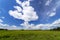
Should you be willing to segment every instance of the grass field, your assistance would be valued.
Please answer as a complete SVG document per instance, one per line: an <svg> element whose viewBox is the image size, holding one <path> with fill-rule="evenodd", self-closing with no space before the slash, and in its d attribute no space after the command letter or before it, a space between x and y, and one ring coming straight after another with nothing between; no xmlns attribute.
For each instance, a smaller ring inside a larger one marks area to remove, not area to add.
<svg viewBox="0 0 60 40"><path fill-rule="evenodd" d="M17 30L13 30L7 31L1 30L0 33L0 40L60 40L60 31L25 31Z"/></svg>

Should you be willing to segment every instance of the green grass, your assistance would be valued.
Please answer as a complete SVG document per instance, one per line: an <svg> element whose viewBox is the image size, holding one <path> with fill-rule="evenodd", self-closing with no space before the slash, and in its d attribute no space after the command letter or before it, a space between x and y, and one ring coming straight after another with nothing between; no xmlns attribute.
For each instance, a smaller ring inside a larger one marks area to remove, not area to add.
<svg viewBox="0 0 60 40"><path fill-rule="evenodd" d="M60 40L60 31L27 31L15 30L6 31L2 30L1 32L0 30L0 40Z"/></svg>

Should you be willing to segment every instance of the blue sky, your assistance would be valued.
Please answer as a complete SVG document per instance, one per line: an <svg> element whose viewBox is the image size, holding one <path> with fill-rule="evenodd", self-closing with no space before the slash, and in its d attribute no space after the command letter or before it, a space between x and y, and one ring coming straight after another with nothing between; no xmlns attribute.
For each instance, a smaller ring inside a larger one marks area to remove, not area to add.
<svg viewBox="0 0 60 40"><path fill-rule="evenodd" d="M50 29L58 27L60 22L60 4L59 6L60 0L0 0L0 28L14 29Z"/></svg>

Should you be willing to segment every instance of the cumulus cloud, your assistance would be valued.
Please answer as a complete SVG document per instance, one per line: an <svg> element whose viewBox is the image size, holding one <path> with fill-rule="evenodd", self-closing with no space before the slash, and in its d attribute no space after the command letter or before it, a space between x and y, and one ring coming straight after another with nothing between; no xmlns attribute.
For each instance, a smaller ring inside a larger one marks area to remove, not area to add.
<svg viewBox="0 0 60 40"><path fill-rule="evenodd" d="M9 11L9 14L15 18L24 20L24 23L20 24L20 25L24 27L21 29L29 29L27 30L32 29L44 29L42 30L46 29L50 29L60 26L60 25L57 25L60 23L60 19L57 20L50 24L39 24L35 25L33 24L29 24L29 21L33 21L38 19L38 16L36 12L32 6L30 6L30 0L29 0L22 2L20 0L16 0L16 3L20 5L21 6L14 6L15 10L14 11L12 10ZM53 8L55 9L53 9L46 14L50 17L52 17L56 15L56 7ZM45 5L49 5L50 4L52 0L48 0ZM18 26L11 26L15 28ZM17 29L18 29L18 28L17 27ZM20 28L19 27L19 29L20 29Z"/></svg>
<svg viewBox="0 0 60 40"><path fill-rule="evenodd" d="M33 24L29 24L28 22L24 22L24 23L20 25L23 26L23 29L28 29L29 30L34 29L35 25Z"/></svg>
<svg viewBox="0 0 60 40"><path fill-rule="evenodd" d="M9 12L10 15L13 16L14 18L21 19L25 21L33 21L33 20L37 20L38 19L38 16L37 16L36 12L32 6L30 6L30 0L22 2L20 0L16 0L16 1L20 6L14 6L15 9L17 9L13 11L11 10ZM22 6L20 7L20 6ZM23 7L21 8L21 7Z"/></svg>
<svg viewBox="0 0 60 40"><path fill-rule="evenodd" d="M4 29L13 30L20 30L23 29L19 26L11 25L0 23L0 29Z"/></svg>
<svg viewBox="0 0 60 40"><path fill-rule="evenodd" d="M29 0L22 2L20 0L16 0L16 3L18 3L20 6L14 6L15 10L13 11L13 10L10 10L9 13L9 14L15 18L24 20L24 23L21 24L21 26L24 26L24 28L27 28L28 29L28 27L32 27L33 26L28 23L29 21L33 21L38 19L38 16L36 12L32 6L30 6L30 2L31 0ZM21 7L20 7L21 6Z"/></svg>
<svg viewBox="0 0 60 40"><path fill-rule="evenodd" d="M60 19L57 20L52 23L52 24L56 26L59 26L60 24Z"/></svg>
<svg viewBox="0 0 60 40"><path fill-rule="evenodd" d="M27 30L28 29L29 30L33 29L32 30L40 29L43 30L47 30L55 28L60 27L60 19L58 19L56 20L50 24L40 24L36 25L27 23L26 22L23 24L21 24L25 26L24 29ZM27 28L27 26L28 26L28 27Z"/></svg>
<svg viewBox="0 0 60 40"><path fill-rule="evenodd" d="M22 2L20 0L16 0L16 3L21 4Z"/></svg>
<svg viewBox="0 0 60 40"><path fill-rule="evenodd" d="M16 27L18 26L12 25L4 24L1 22L5 22L1 19L0 20L0 29L4 29L13 30L18 30L23 29L19 27L21 26Z"/></svg>
<svg viewBox="0 0 60 40"><path fill-rule="evenodd" d="M43 30L47 30L55 28L60 27L60 18L56 20L50 24L41 24L33 25L35 24L30 24L27 22L25 22L22 24L21 25L25 26L23 27L12 25L4 24L0 23L0 29L3 28L3 29L14 30L19 30L23 29L26 30L37 30L39 29Z"/></svg>
<svg viewBox="0 0 60 40"><path fill-rule="evenodd" d="M39 29L51 29L55 28L60 27L60 19L58 19L56 20L50 24L40 24L36 26L41 28Z"/></svg>

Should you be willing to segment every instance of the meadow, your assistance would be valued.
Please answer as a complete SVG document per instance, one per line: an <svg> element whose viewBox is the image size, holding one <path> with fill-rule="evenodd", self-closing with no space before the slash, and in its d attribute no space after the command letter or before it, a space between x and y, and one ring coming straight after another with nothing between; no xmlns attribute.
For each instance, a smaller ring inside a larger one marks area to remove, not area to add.
<svg viewBox="0 0 60 40"><path fill-rule="evenodd" d="M26 31L20 30L1 30L0 33L0 40L60 40L60 31L42 31L36 30L34 31L35 30L30 31L32 30L24 30Z"/></svg>

